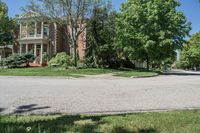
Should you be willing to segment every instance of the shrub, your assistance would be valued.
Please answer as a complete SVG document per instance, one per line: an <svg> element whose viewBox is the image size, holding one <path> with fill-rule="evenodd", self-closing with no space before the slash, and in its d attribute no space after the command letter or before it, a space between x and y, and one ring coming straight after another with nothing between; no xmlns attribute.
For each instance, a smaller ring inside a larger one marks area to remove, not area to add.
<svg viewBox="0 0 200 133"><path fill-rule="evenodd" d="M55 56L57 57L55 57L50 60L48 64L49 64L49 66L65 67L67 67L71 65L71 59L69 55L68 55L64 52L60 53L59 53Z"/></svg>
<svg viewBox="0 0 200 133"><path fill-rule="evenodd" d="M29 66L29 63L34 61L35 59L35 58L33 54L27 53L29 54L25 54L21 56L23 57L25 64L26 62L26 66Z"/></svg>
<svg viewBox="0 0 200 133"><path fill-rule="evenodd" d="M0 60L0 68L4 66L4 60Z"/></svg>
<svg viewBox="0 0 200 133"><path fill-rule="evenodd" d="M34 55L30 54L26 54L19 56L21 55L15 54L11 56L2 61L2 66L10 68L15 68L23 66L21 65L29 66L29 63L33 61L34 61L35 58Z"/></svg>
<svg viewBox="0 0 200 133"><path fill-rule="evenodd" d="M85 64L85 60L79 60L77 64L77 68L80 69L85 69L89 67Z"/></svg>

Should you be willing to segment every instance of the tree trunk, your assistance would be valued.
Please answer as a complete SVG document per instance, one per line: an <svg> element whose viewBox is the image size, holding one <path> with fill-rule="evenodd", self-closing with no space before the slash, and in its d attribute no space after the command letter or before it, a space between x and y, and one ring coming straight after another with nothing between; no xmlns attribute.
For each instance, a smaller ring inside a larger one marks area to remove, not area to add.
<svg viewBox="0 0 200 133"><path fill-rule="evenodd" d="M74 60L74 66L77 67L77 42L79 41L74 40L74 44L73 48L74 47L73 51L74 53L73 52Z"/></svg>
<svg viewBox="0 0 200 133"><path fill-rule="evenodd" d="M147 66L147 70L149 71L150 66L149 57L146 58Z"/></svg>

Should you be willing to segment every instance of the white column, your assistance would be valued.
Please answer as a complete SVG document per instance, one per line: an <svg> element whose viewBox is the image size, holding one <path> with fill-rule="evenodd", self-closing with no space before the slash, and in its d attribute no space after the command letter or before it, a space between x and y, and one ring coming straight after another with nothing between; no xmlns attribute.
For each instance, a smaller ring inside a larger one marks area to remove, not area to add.
<svg viewBox="0 0 200 133"><path fill-rule="evenodd" d="M47 43L47 53L48 57L50 53L49 47L51 46L48 45L51 45Z"/></svg>
<svg viewBox="0 0 200 133"><path fill-rule="evenodd" d="M22 44L20 44L20 55L22 55Z"/></svg>
<svg viewBox="0 0 200 133"><path fill-rule="evenodd" d="M55 37L54 42L54 54L58 53L57 52L57 25L58 24L54 23L55 31L55 35L54 39Z"/></svg>
<svg viewBox="0 0 200 133"><path fill-rule="evenodd" d="M40 56L40 64L44 63L43 62L43 43L41 43L41 49L40 53L41 51Z"/></svg>
<svg viewBox="0 0 200 133"><path fill-rule="evenodd" d="M21 40L22 28L22 24L20 22L20 33L19 37Z"/></svg>
<svg viewBox="0 0 200 133"><path fill-rule="evenodd" d="M26 53L28 53L28 44L26 44Z"/></svg>
<svg viewBox="0 0 200 133"><path fill-rule="evenodd" d="M35 39L37 36L37 21L35 21Z"/></svg>
<svg viewBox="0 0 200 133"><path fill-rule="evenodd" d="M26 21L26 38L28 38L28 23Z"/></svg>
<svg viewBox="0 0 200 133"><path fill-rule="evenodd" d="M37 54L37 52L36 54L37 50L37 44L34 44L34 55L36 58Z"/></svg>
<svg viewBox="0 0 200 133"><path fill-rule="evenodd" d="M44 33L44 22L42 22L41 27L41 33L43 39Z"/></svg>

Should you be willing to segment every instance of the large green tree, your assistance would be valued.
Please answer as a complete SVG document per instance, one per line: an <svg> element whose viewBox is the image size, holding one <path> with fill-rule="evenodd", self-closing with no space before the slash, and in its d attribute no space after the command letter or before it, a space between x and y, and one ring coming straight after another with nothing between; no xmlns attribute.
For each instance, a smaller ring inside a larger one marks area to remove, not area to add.
<svg viewBox="0 0 200 133"><path fill-rule="evenodd" d="M112 10L112 6L110 2L97 2L94 7L91 18L89 20L87 28L87 40L86 61L90 65L94 67L116 67L117 63L117 53L115 49L114 48L114 41L116 34L116 20L117 14L116 12Z"/></svg>
<svg viewBox="0 0 200 133"><path fill-rule="evenodd" d="M5 45L10 44L11 41L12 43L13 28L12 30L13 24L14 24L12 20L9 19L8 14L8 9L5 3L1 0L0 1L0 45Z"/></svg>
<svg viewBox="0 0 200 133"><path fill-rule="evenodd" d="M181 65L179 66L185 69L186 68L188 69L194 67L199 67L200 63L200 32L197 33L191 36L191 38L189 40L184 46L181 52L179 64Z"/></svg>
<svg viewBox="0 0 200 133"><path fill-rule="evenodd" d="M123 4L120 11L117 23L117 29L118 35L117 40L118 44L118 48L122 50L124 55L128 57L132 60L138 60L147 62L147 69L149 69L150 64L155 62L160 63L167 58L174 58L176 55L176 49L180 48L184 42L184 38L189 34L190 28L190 23L188 23L183 13L177 10L177 8L181 4L176 0L129 0Z"/></svg>

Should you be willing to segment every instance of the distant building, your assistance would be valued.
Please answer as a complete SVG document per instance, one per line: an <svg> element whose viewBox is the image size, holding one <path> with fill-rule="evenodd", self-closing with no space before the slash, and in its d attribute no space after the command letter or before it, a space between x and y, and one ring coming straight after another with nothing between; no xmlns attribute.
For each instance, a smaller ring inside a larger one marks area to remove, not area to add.
<svg viewBox="0 0 200 133"><path fill-rule="evenodd" d="M68 44L64 33L64 26L67 26L65 25L61 26L55 23L50 23L46 21L43 18L39 13L31 11L28 12L20 16L18 20L19 20L20 27L18 40L18 45L14 47L14 51L17 53L22 54L27 53L31 53L35 55L36 59L34 62L36 64L42 65L47 63L49 59L50 59L58 53L61 52L65 52L70 55L73 53L71 52L73 48ZM84 57L85 53L86 43L86 32L84 32L79 36L77 52L80 59Z"/></svg>

